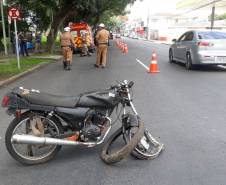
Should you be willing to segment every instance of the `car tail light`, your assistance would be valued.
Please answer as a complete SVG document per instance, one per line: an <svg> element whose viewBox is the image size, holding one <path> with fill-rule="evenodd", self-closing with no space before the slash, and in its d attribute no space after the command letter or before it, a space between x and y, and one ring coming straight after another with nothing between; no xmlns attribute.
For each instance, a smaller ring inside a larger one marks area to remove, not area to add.
<svg viewBox="0 0 226 185"><path fill-rule="evenodd" d="M209 46L213 46L214 44L207 41L200 41L199 43L198 41L198 46L202 46L206 47Z"/></svg>
<svg viewBox="0 0 226 185"><path fill-rule="evenodd" d="M9 96L4 96L2 100L2 107L7 107L8 106L10 101Z"/></svg>

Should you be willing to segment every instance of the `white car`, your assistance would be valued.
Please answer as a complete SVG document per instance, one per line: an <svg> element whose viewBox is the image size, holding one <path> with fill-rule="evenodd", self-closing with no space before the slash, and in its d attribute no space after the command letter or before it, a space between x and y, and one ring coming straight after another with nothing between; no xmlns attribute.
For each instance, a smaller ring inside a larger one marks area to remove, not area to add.
<svg viewBox="0 0 226 185"><path fill-rule="evenodd" d="M226 65L226 34L225 32L206 30L190 30L192 31L188 31L182 35L178 40L174 39L173 41L174 43L170 46L169 53L169 60L171 64L174 61L178 61L184 63L185 63L185 67L188 69L192 69L193 65Z"/></svg>
<svg viewBox="0 0 226 185"><path fill-rule="evenodd" d="M119 33L117 33L116 36L116 38L121 38L121 34Z"/></svg>

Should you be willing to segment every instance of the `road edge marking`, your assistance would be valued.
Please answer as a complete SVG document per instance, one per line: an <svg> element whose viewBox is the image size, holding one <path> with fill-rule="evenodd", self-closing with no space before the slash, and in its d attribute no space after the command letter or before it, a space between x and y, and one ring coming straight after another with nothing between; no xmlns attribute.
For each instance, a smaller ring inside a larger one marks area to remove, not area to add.
<svg viewBox="0 0 226 185"><path fill-rule="evenodd" d="M149 68L142 62L138 59L136 57L136 61L140 64L146 69L149 70Z"/></svg>

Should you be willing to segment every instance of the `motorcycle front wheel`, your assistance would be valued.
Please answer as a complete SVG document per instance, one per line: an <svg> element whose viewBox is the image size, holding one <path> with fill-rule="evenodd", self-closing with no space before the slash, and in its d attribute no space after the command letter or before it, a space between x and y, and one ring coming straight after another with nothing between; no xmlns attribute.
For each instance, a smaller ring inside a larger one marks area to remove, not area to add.
<svg viewBox="0 0 226 185"><path fill-rule="evenodd" d="M126 157L132 152L134 148L138 143L142 137L144 133L144 124L141 122L139 122L139 126L137 127L136 134L135 132L133 136L128 142L126 139L124 135L123 136L123 131L122 127L117 130L116 131L116 132L111 135L109 139L104 146L101 153L101 158L105 163L110 164L115 163L120 161ZM113 146L117 141L119 144L118 140L121 136L122 137L124 138L120 140L122 140L125 142L122 147L115 149L111 149L115 147Z"/></svg>
<svg viewBox="0 0 226 185"><path fill-rule="evenodd" d="M40 122L38 126L35 122L31 122L29 112L25 112L19 117L21 118L15 118L10 124L6 132L5 137L5 141L6 147L10 155L16 160L24 164L32 165L33 164L38 164L46 162L53 158L59 151L62 147L58 145L49 145L25 144L13 143L12 140L12 136L15 134L33 135L38 136L34 133L41 132L43 133L39 136L42 137L56 137L63 132L62 126L60 122L53 117L49 119L44 114L38 113L36 115ZM44 125L39 125L42 124Z"/></svg>

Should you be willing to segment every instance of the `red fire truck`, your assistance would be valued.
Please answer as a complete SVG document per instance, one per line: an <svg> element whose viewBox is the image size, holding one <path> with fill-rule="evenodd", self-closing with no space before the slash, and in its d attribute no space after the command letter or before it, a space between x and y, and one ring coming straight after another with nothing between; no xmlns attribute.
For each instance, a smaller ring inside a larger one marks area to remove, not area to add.
<svg viewBox="0 0 226 185"><path fill-rule="evenodd" d="M93 52L95 49L94 41L93 36L93 34L90 26L86 23L69 23L69 26L71 30L71 33L74 39L76 46L74 53L77 53L81 51L82 45L82 41L81 37L82 33L86 33L85 32L88 34L87 39L87 45L89 49L90 52Z"/></svg>

